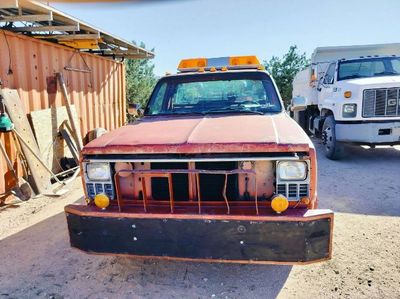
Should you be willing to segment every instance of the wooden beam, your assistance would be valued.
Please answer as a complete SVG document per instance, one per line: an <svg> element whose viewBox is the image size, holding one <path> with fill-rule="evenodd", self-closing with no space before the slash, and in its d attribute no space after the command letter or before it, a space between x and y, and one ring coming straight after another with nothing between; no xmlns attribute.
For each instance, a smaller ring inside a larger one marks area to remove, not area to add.
<svg viewBox="0 0 400 299"><path fill-rule="evenodd" d="M127 52L120 51L116 52L111 50L97 50L93 51L83 51L87 53L95 54L107 57L116 57L130 59L145 59L154 58L154 55L150 56L150 54L146 53L140 53L129 51L125 51Z"/></svg>
<svg viewBox="0 0 400 299"><path fill-rule="evenodd" d="M70 100L64 78L62 73L57 73L56 76L57 76L57 80L61 89L65 102L70 124L72 129L72 136L74 137L76 144L78 152L81 152L82 148L83 147L81 138L78 133L78 124L76 123L72 113L71 107Z"/></svg>
<svg viewBox="0 0 400 299"><path fill-rule="evenodd" d="M14 124L16 130L20 133L19 140L23 139L21 146L30 170L32 178L34 182L33 186L36 193L48 193L50 189L50 176L39 160L41 154L29 122L26 116L25 108L17 90L3 88L0 92L8 114Z"/></svg>
<svg viewBox="0 0 400 299"><path fill-rule="evenodd" d="M61 44L77 49L83 50L88 49L95 49L95 50L99 49L98 39L88 39L90 40L82 39L77 39L73 40L58 40L58 43Z"/></svg>
<svg viewBox="0 0 400 299"><path fill-rule="evenodd" d="M6 16L0 16L0 23L2 20L2 22L6 21L7 22L36 22L49 21L53 21L53 14L50 10L49 14L28 15L24 15Z"/></svg>
<svg viewBox="0 0 400 299"><path fill-rule="evenodd" d="M56 35L55 35L51 37L61 41L64 40L96 40L100 38L100 33L95 33L97 34L74 34Z"/></svg>
<svg viewBox="0 0 400 299"><path fill-rule="evenodd" d="M18 5L18 0L2 0L0 3L0 8L16 8L20 7Z"/></svg>
<svg viewBox="0 0 400 299"><path fill-rule="evenodd" d="M50 35L42 34L34 35L33 37L37 38L48 39L55 39L59 41L66 41L85 40L99 40L100 38L100 34L98 33L96 34L48 34Z"/></svg>
<svg viewBox="0 0 400 299"><path fill-rule="evenodd" d="M72 32L79 31L80 29L79 24L75 24L77 25L56 26L35 26L23 27L19 27L7 28L10 30L16 32L34 32L51 31L68 32Z"/></svg>
<svg viewBox="0 0 400 299"><path fill-rule="evenodd" d="M105 51L104 50L105 54L110 54L118 56L130 58L134 57L141 58L153 58L154 56L155 55L151 55L147 52L139 52L135 50L129 50L125 51L117 50L112 50L110 51Z"/></svg>

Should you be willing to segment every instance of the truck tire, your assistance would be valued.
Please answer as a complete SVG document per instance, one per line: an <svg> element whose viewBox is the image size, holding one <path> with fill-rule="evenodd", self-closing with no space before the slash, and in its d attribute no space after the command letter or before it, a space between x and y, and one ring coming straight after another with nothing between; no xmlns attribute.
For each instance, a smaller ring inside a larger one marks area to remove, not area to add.
<svg viewBox="0 0 400 299"><path fill-rule="evenodd" d="M331 115L325 119L323 126L322 133L322 138L325 150L325 153L326 157L332 160L336 160L340 159L343 155L344 151L344 145L339 142L336 139L335 125L336 125L334 117Z"/></svg>
<svg viewBox="0 0 400 299"><path fill-rule="evenodd" d="M310 136L311 134L310 129L309 131L308 119L309 115L307 110L302 110L304 111L298 111L294 113L298 113L297 114L295 118L296 121L305 132L306 134Z"/></svg>

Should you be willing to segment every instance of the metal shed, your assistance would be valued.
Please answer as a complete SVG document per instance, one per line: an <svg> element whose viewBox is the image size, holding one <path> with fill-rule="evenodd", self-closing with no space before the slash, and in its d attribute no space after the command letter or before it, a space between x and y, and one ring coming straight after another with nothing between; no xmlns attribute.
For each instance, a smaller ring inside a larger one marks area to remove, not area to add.
<svg viewBox="0 0 400 299"><path fill-rule="evenodd" d="M31 112L51 108L61 107L65 104L55 77L55 73L62 73L65 79L71 103L75 105L82 139L92 130L99 127L111 130L124 124L126 107L125 68L123 62L123 58L152 58L154 54L133 44L88 25L55 9L35 1L4 0L0 4L0 39L0 72L1 88L16 89L22 101L26 115L29 116ZM16 181L9 175L6 161L1 156L0 161L0 194L4 194L12 188ZM8 156L10 157L19 176L23 175L21 167L10 135L0 133L0 139L5 145Z"/></svg>

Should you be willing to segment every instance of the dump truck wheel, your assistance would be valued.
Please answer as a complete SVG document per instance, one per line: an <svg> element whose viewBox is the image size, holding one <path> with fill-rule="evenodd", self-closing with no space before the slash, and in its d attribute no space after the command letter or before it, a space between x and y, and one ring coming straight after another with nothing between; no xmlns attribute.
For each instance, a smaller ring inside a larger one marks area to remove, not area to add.
<svg viewBox="0 0 400 299"><path fill-rule="evenodd" d="M309 114L307 110L303 110L305 111L299 111L294 113L297 113L296 120L298 123L309 137L312 134L309 129L308 120Z"/></svg>
<svg viewBox="0 0 400 299"><path fill-rule="evenodd" d="M322 137L323 143L325 147L325 153L326 157L332 160L337 160L341 158L343 156L344 150L343 144L342 144L336 140L335 124L336 124L333 116L329 116L325 119L322 132Z"/></svg>

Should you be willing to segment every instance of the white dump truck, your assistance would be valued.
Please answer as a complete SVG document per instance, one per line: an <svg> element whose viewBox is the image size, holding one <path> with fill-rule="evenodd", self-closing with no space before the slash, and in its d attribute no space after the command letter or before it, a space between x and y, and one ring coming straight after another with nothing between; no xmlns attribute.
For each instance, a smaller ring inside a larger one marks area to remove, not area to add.
<svg viewBox="0 0 400 299"><path fill-rule="evenodd" d="M400 43L392 44L328 47L322 47L316 48L312 55L310 66L296 75L293 84L293 96L290 108L296 121L300 124L307 133L322 138L325 148L326 156L331 159L339 159L344 151L344 144L349 143L372 146L400 144Z"/></svg>

